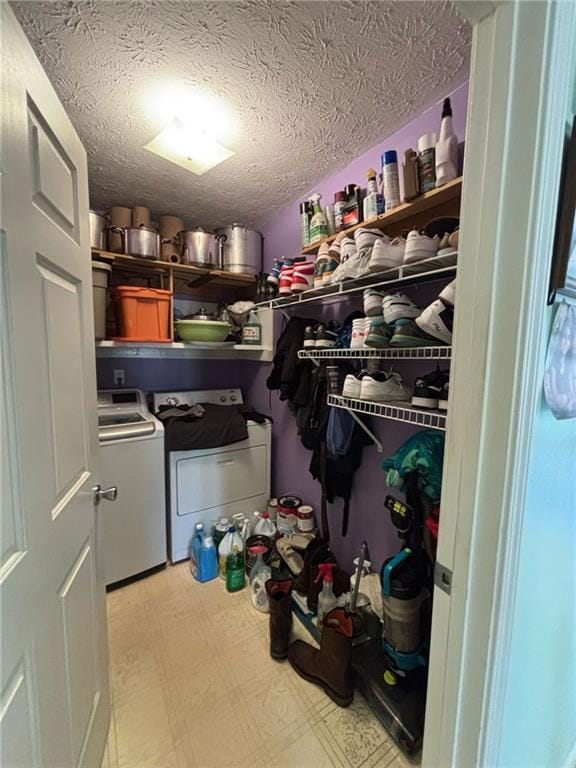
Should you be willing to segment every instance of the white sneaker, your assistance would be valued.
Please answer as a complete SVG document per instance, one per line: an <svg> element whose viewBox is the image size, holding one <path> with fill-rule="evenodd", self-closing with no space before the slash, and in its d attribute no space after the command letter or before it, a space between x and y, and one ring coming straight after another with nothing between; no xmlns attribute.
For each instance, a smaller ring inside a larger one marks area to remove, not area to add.
<svg viewBox="0 0 576 768"><path fill-rule="evenodd" d="M377 240L374 244L370 258L369 267L370 272L375 272L393 268L402 265L406 244L406 239L399 237L387 242L383 239Z"/></svg>
<svg viewBox="0 0 576 768"><path fill-rule="evenodd" d="M357 250L360 251L368 248L372 248L377 241L383 239L384 233L380 230L361 227L354 232L354 238Z"/></svg>
<svg viewBox="0 0 576 768"><path fill-rule="evenodd" d="M400 319L412 319L418 317L422 310L408 297L402 293L396 293L384 296L382 303L382 313L386 323L393 324Z"/></svg>
<svg viewBox="0 0 576 768"><path fill-rule="evenodd" d="M362 380L353 374L348 374L345 378L341 395L348 398L358 399L360 398L361 386Z"/></svg>
<svg viewBox="0 0 576 768"><path fill-rule="evenodd" d="M445 305L449 306L454 307L455 303L456 278L446 285L444 289L440 292L439 297Z"/></svg>
<svg viewBox="0 0 576 768"><path fill-rule="evenodd" d="M380 316L382 313L382 303L384 296L384 292L376 289L366 289L363 293L363 302L364 312L367 317L376 316Z"/></svg>
<svg viewBox="0 0 576 768"><path fill-rule="evenodd" d="M348 237L344 237L341 241L340 245L341 256L340 260L342 264L357 253L357 248L354 239Z"/></svg>
<svg viewBox="0 0 576 768"><path fill-rule="evenodd" d="M382 373L378 373L364 376L361 381L360 394L360 399L375 402L403 402L411 400L412 396L412 391L402 380L398 373L394 372L389 375Z"/></svg>
<svg viewBox="0 0 576 768"><path fill-rule="evenodd" d="M415 230L412 230L407 237L405 250L403 258L403 264L409 264L422 261L436 256L438 249L439 240L438 236L431 238L426 235L422 234Z"/></svg>
<svg viewBox="0 0 576 768"><path fill-rule="evenodd" d="M360 349L364 347L365 333L365 318L359 318L353 320L352 325L352 331L350 349Z"/></svg>
<svg viewBox="0 0 576 768"><path fill-rule="evenodd" d="M425 309L422 312L415 320L416 324L428 335L438 339L446 344L451 344L452 340L453 315L454 313L453 308L446 305L441 299L437 299Z"/></svg>

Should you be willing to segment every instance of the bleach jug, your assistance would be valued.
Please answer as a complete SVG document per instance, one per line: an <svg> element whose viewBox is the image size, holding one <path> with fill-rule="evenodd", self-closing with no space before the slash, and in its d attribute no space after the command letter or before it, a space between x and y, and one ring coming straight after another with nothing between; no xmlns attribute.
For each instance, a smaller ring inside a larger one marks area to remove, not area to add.
<svg viewBox="0 0 576 768"><path fill-rule="evenodd" d="M270 518L269 512L263 512L261 517L256 524L253 532L257 535L263 535L268 537L273 540L276 535L276 525Z"/></svg>

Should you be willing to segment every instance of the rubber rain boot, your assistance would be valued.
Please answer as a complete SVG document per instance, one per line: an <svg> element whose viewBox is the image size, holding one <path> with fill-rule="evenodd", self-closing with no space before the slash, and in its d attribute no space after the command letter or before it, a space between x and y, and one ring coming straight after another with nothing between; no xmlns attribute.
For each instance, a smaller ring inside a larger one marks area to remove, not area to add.
<svg viewBox="0 0 576 768"><path fill-rule="evenodd" d="M269 624L270 632L270 656L276 660L283 660L287 658L292 624L291 596L292 586L292 580L276 581L271 579L266 582L265 586L270 608Z"/></svg>
<svg viewBox="0 0 576 768"><path fill-rule="evenodd" d="M288 653L289 662L295 671L304 679L322 687L326 694L339 706L345 707L351 704L353 699L351 660L353 627L351 617L342 609L338 608L325 615L319 650L301 640L294 641L290 646Z"/></svg>

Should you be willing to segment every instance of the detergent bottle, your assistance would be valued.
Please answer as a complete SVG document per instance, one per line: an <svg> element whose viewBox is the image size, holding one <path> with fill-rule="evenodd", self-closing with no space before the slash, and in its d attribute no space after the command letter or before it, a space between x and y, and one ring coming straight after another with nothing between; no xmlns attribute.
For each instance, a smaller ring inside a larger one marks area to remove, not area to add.
<svg viewBox="0 0 576 768"><path fill-rule="evenodd" d="M270 566L265 563L263 557L268 550L265 546L258 546L250 550L258 556L250 571L249 578L252 605L258 610L264 613L268 613L270 608L265 586L266 582L271 578L272 574Z"/></svg>
<svg viewBox="0 0 576 768"><path fill-rule="evenodd" d="M201 537L201 546L198 555L198 572L196 577L198 581L203 583L215 579L218 575L218 560L216 548L213 537L202 532Z"/></svg>
<svg viewBox="0 0 576 768"><path fill-rule="evenodd" d="M239 537L234 526L230 526L226 534L219 544L218 549L219 575L224 581L226 578L226 571L227 557L232 551L234 536L238 536Z"/></svg>
<svg viewBox="0 0 576 768"><path fill-rule="evenodd" d="M190 568L193 576L199 581L198 572L200 556L200 551L202 544L203 524L199 523L195 524L190 550Z"/></svg>
<svg viewBox="0 0 576 768"><path fill-rule="evenodd" d="M268 537L274 539L276 535L276 525L270 518L268 511L264 511L256 524L254 529L254 533L258 535L263 535Z"/></svg>
<svg viewBox="0 0 576 768"><path fill-rule="evenodd" d="M323 619L328 613L336 607L337 601L333 591L333 570L336 566L336 563L320 563L318 566L318 573L316 581L323 580L323 587L318 598L318 604L317 615L318 629L322 632Z"/></svg>
<svg viewBox="0 0 576 768"><path fill-rule="evenodd" d="M232 537L231 550L226 559L226 589L230 592L235 592L244 588L246 578L244 548L244 543L238 533L234 532Z"/></svg>

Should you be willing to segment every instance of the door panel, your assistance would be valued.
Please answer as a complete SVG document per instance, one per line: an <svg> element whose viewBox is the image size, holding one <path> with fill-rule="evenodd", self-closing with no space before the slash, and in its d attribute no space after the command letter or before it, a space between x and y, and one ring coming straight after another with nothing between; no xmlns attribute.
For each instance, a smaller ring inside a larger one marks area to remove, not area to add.
<svg viewBox="0 0 576 768"><path fill-rule="evenodd" d="M2 3L2 124L1 169L4 189L9 189L2 202L0 324L2 393L6 398L5 409L0 409L2 448L2 521L8 536L3 547L0 580L2 639L0 672L3 703L0 739L14 753L2 764L15 765L21 760L47 768L99 767L105 746L109 716L104 577L96 545L99 535L92 489L100 480L96 470L97 442L96 391L86 153L7 3ZM28 758L29 745L37 744L37 759ZM22 648L28 649L28 663L22 660Z"/></svg>

